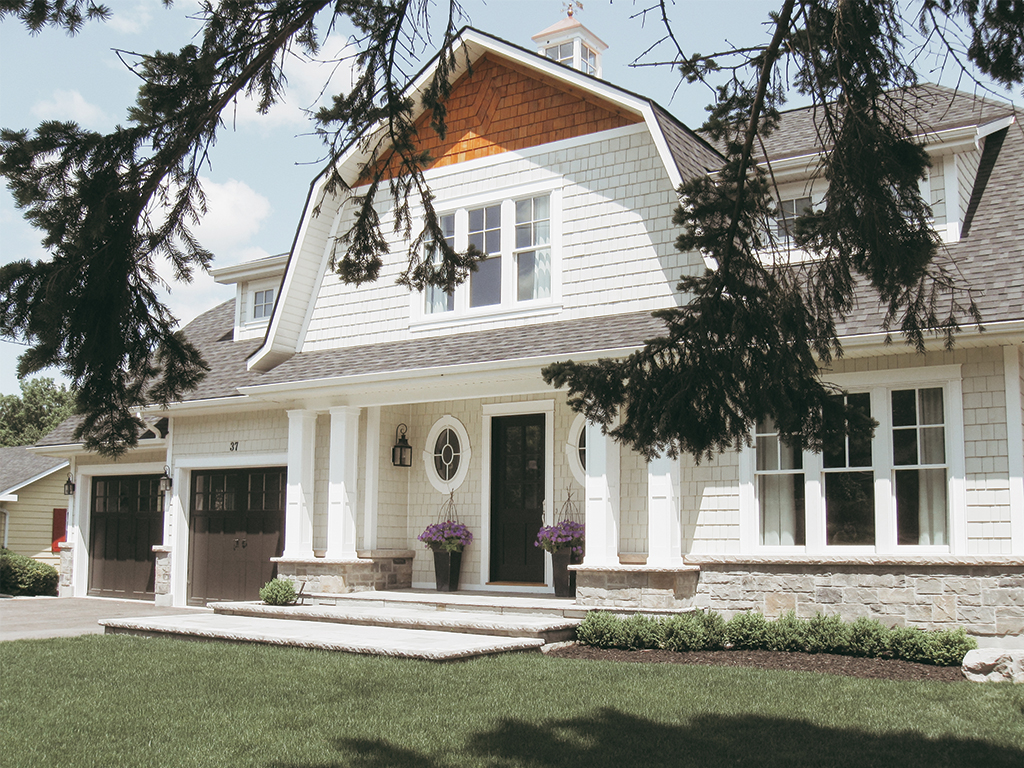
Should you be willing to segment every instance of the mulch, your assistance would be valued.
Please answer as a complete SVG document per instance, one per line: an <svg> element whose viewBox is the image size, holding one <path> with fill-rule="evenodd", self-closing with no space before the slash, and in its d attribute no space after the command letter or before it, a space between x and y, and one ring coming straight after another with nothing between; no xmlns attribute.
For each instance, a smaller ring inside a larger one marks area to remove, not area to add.
<svg viewBox="0 0 1024 768"><path fill-rule="evenodd" d="M551 650L548 655L563 658L638 663L662 663L749 667L768 669L813 672L863 678L899 681L966 682L959 666L943 667L891 659L849 657L831 654L816 654L752 650L705 651L680 652L657 650L634 650L604 649L575 644Z"/></svg>

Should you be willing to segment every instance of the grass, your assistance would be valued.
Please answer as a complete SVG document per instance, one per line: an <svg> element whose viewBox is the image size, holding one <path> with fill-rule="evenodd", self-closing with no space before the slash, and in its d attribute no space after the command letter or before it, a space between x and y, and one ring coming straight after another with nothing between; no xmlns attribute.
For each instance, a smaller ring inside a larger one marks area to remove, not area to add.
<svg viewBox="0 0 1024 768"><path fill-rule="evenodd" d="M947 766L1019 766L1024 764L1024 686L871 681L816 674L678 665L643 665L575 661L532 655L512 655L445 664L362 657L292 649L111 636L0 642L0 766L264 766L276 768L447 768L454 765L541 768L595 768L601 766L897 766L904 768Z"/></svg>

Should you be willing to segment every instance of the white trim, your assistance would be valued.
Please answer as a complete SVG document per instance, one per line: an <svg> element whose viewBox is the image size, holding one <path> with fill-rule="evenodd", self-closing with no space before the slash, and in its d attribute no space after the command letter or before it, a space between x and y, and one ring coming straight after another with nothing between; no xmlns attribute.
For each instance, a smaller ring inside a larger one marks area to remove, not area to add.
<svg viewBox="0 0 1024 768"><path fill-rule="evenodd" d="M1011 530L1011 554L1024 555L1024 425L1022 425L1022 402L1020 348L1016 346L1003 346L1003 362L1006 399L1006 414L1008 457L1008 472Z"/></svg>
<svg viewBox="0 0 1024 768"><path fill-rule="evenodd" d="M377 549L378 494L379 490L381 424L381 406L371 406L367 408L365 448L366 460L364 482L364 508L363 549Z"/></svg>
<svg viewBox="0 0 1024 768"><path fill-rule="evenodd" d="M229 455L219 454L187 455L176 460L175 469L240 469L256 467L287 467L288 459L288 453L266 453L268 454Z"/></svg>
<svg viewBox="0 0 1024 768"><path fill-rule="evenodd" d="M585 416L577 413L568 431L567 440L564 446L568 465L573 477L585 491L586 485L586 469L579 457L579 440L585 429L586 423Z"/></svg>
<svg viewBox="0 0 1024 768"><path fill-rule="evenodd" d="M64 461L30 478L5 489L0 490L0 495L4 496L14 493L22 488L48 476L53 473L66 468L69 466L69 460ZM16 499L5 499L0 500L7 501L16 501Z"/></svg>
<svg viewBox="0 0 1024 768"><path fill-rule="evenodd" d="M461 421L450 415L445 415L434 422L427 435L424 448L422 452L422 460L427 477L432 486L441 493L447 495L459 489L464 482L469 470L472 454L470 438L468 432ZM460 461L455 473L451 480L446 482L437 473L434 463L434 447L439 435L446 429L452 429L456 434L460 442Z"/></svg>
<svg viewBox="0 0 1024 768"><path fill-rule="evenodd" d="M555 403L553 399L534 400L483 404L482 409L482 422L480 476L481 561L480 584L475 589L488 589L487 583L490 579L491 501L492 421L494 417L536 414L542 414L545 418L545 474L544 525L552 525L554 509L554 411ZM553 575L551 557L546 554L544 570L545 587L526 587L514 588L503 586L501 591L553 592Z"/></svg>

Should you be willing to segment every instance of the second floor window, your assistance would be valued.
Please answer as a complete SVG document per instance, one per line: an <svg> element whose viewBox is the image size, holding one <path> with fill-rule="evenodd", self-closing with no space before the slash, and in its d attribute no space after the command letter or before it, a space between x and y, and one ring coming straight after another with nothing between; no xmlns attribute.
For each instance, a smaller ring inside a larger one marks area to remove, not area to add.
<svg viewBox="0 0 1024 768"><path fill-rule="evenodd" d="M428 285L425 290L425 312L429 314L448 312L454 310L454 293L432 285ZM455 249L455 214L449 214L437 217L445 240L451 248ZM436 265L440 264L442 257L440 250L431 244L428 248L428 255L432 263Z"/></svg>
<svg viewBox="0 0 1024 768"><path fill-rule="evenodd" d="M255 291L254 295L253 316L254 321L270 317L273 311L274 299L274 289L259 291Z"/></svg>
<svg viewBox="0 0 1024 768"><path fill-rule="evenodd" d="M791 240L795 230L794 225L797 218L812 211L811 197L788 198L780 201L776 221L776 237L781 243Z"/></svg>

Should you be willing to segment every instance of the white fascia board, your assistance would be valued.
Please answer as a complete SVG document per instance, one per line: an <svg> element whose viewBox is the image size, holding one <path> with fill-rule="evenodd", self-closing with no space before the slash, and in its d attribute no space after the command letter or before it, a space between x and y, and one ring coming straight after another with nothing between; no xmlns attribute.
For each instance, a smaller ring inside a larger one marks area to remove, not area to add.
<svg viewBox="0 0 1024 768"><path fill-rule="evenodd" d="M975 143L975 147L980 151L982 148L983 139L989 135L1008 127L1016 122L1016 116L1011 114L1001 118L996 119L984 124L978 126L976 130Z"/></svg>
<svg viewBox="0 0 1024 768"><path fill-rule="evenodd" d="M51 468L37 474L30 478L5 489L0 489L0 495L7 496L5 495L12 494L25 487L54 473L63 469L69 465L69 461L66 460L61 463Z"/></svg>
<svg viewBox="0 0 1024 768"><path fill-rule="evenodd" d="M898 342L900 338L899 330L888 334L882 332L844 336L839 337L845 358L862 357L870 355L890 355L911 353L915 352L914 348ZM979 342L986 346L999 346L1016 343L1024 343L1024 320L998 322L984 325L985 330L981 333L973 327L959 331L954 338ZM927 341L943 342L939 337L931 337Z"/></svg>
<svg viewBox="0 0 1024 768"><path fill-rule="evenodd" d="M210 270L211 275L217 283L226 285L251 280L277 277L283 273L288 260L288 254L286 253L238 264Z"/></svg>

